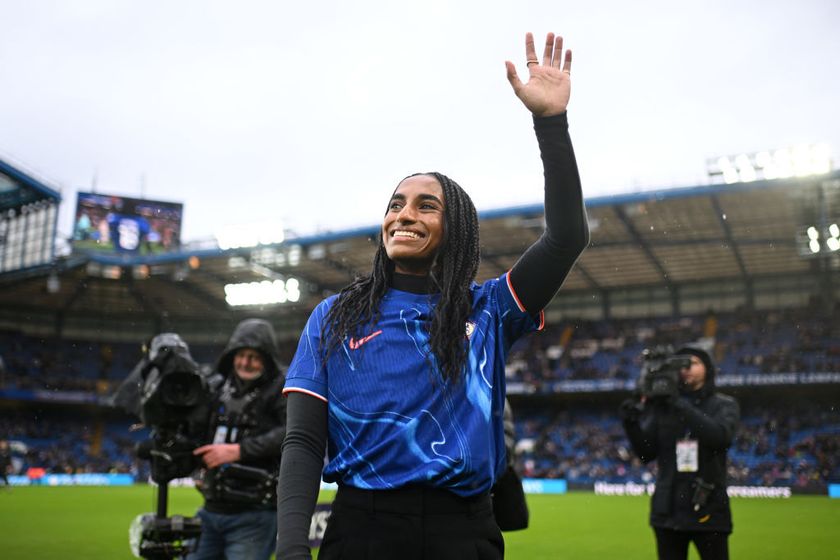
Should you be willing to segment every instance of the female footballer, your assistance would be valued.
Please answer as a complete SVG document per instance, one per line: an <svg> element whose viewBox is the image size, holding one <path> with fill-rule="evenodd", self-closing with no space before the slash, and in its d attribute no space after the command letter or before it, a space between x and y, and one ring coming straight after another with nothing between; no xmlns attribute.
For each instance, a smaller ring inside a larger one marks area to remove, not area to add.
<svg viewBox="0 0 840 560"><path fill-rule="evenodd" d="M548 34L541 60L537 57L531 33L526 35L527 83L520 81L513 63L506 62L508 80L518 98L531 111L544 168L546 229L540 239L526 250L509 272L478 285L474 281L479 266L479 226L473 202L455 181L437 172L413 174L400 182L388 201L371 272L320 303L310 316L287 374L288 419L279 484L277 559L310 558L308 534L321 476L339 486L319 555L319 559L498 559L504 556L504 541L493 516L489 490L506 465L503 420L506 357L511 345L522 335L543 328L543 311L588 243L589 235L579 177L568 131L566 110L570 95L571 52L563 50L563 38Z"/></svg>

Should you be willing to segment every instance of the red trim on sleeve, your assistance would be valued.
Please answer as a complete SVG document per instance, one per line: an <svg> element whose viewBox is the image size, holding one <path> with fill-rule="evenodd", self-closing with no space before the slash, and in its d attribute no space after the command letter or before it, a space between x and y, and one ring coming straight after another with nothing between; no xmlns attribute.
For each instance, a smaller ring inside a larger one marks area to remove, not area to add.
<svg viewBox="0 0 840 560"><path fill-rule="evenodd" d="M326 403L328 400L322 396L314 392L305 389L292 387L293 388L284 388L282 392L283 396L291 392L298 392L306 394L314 397L319 399Z"/></svg>
<svg viewBox="0 0 840 560"><path fill-rule="evenodd" d="M515 302L517 306L521 312L526 312L526 310L522 304L515 291L512 285L510 278L510 270L506 274L506 282L510 292L513 297Z"/></svg>
<svg viewBox="0 0 840 560"><path fill-rule="evenodd" d="M506 275L506 282L510 292L517 306L522 313L527 313L527 311L522 304L513 287L510 278L510 271L508 271ZM542 331L545 326L545 317L544 310L540 310L539 314L539 325L537 329L538 331Z"/></svg>

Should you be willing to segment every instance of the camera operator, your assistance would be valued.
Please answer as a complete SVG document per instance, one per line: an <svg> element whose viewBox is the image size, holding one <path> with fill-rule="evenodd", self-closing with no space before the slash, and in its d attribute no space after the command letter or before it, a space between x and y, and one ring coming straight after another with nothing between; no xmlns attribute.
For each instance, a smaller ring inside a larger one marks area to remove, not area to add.
<svg viewBox="0 0 840 560"><path fill-rule="evenodd" d="M206 466L199 487L206 501L198 514L203 524L196 552L188 556L190 560L226 559L231 560L267 560L274 550L276 537L276 479L279 468L282 443L285 436L286 420L285 400L281 392L285 381L273 328L268 322L258 319L246 319L237 326L218 362L217 371L211 382L216 391L210 429L212 443L193 450Z"/></svg>
<svg viewBox="0 0 840 560"><path fill-rule="evenodd" d="M676 352L678 358L683 357L682 364L673 367L674 383L663 382L663 377L647 383L643 379L641 395L621 403L623 425L634 451L644 463L657 460L658 472L655 491L651 503L650 523L656 536L658 558L662 560L687 559L689 543L693 541L703 560L728 559L728 538L732 530L731 512L726 487L726 469L727 451L734 438L740 414L738 402L731 397L716 392L714 383L715 365L708 352L696 346L686 346ZM667 364L661 373L667 378L669 374Z"/></svg>

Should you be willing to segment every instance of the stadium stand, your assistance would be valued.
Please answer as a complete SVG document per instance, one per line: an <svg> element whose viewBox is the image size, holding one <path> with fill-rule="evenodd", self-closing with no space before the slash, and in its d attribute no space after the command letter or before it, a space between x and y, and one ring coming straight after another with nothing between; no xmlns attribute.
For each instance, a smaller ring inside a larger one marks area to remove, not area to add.
<svg viewBox="0 0 840 560"><path fill-rule="evenodd" d="M821 176L789 178L734 185L708 185L587 200L592 228L592 243L547 311L548 329L513 348L506 372L520 441L517 468L526 477L566 479L572 488L591 488L594 482L650 482L656 474L632 457L615 411L619 403L636 385L643 348L701 340L713 345L723 391L735 394L743 406L743 422L729 457L732 483L769 486L782 485L809 492L824 492L826 484L840 482L840 309L839 254L810 251L802 243L804 226L826 220L821 208L840 208L840 171ZM148 433L128 430L134 420L103 406L106 397L140 359L142 343L161 331L181 333L198 362L212 363L236 322L249 315L272 321L288 361L309 311L324 295L333 293L370 264L377 227L293 237L280 244L222 250L215 245L184 243L176 252L137 256L74 249L68 256L44 251L55 224L39 233L37 247L4 236L23 212L55 212L60 199L56 191L2 161L0 177L8 187L0 197L0 343L0 437L15 441L15 467L21 473L31 466L53 472L120 472L146 481L149 466L134 459L133 446ZM506 272L519 252L542 232L541 208L524 206L480 213L482 242L481 280ZM299 279L300 300L240 307L226 301L226 285L279 279Z"/></svg>
<svg viewBox="0 0 840 560"><path fill-rule="evenodd" d="M512 382L522 382L541 388L546 381L573 379L610 379L634 381L640 370L639 358L645 348L663 345L677 346L686 341L704 340L710 343L721 372L726 375L801 372L840 372L840 309L828 315L807 308L758 314L740 313L711 313L701 316L685 316L678 319L589 321L565 321L547 330L543 336L529 338L513 350L508 365L507 377Z"/></svg>
<svg viewBox="0 0 840 560"><path fill-rule="evenodd" d="M732 367L732 373L777 373L783 365L797 364L804 371L840 371L840 357L835 346L840 328L834 315L820 319L805 310L789 310L758 319L735 314L652 321L576 322L558 326L514 350L509 365L509 377L516 382L540 385L540 381L617 379L632 387L638 375L640 351L646 346L694 340L713 333L723 372ZM799 403L782 409L751 405L745 410L742 425L730 455L730 476L733 483L752 485L784 485L814 490L840 478L840 409L816 408ZM645 483L656 474L632 458L615 409L595 403L554 414L558 404L546 405L539 411L517 415L517 434L522 452L516 462L522 476L538 478L566 478L570 484L590 485L597 481ZM22 413L0 417L0 437L20 441L30 449L20 467L39 465L51 472L144 472L145 466L133 458L133 445L143 437L129 432L127 422L80 421L69 416L42 413L36 422ZM7 351L7 369L0 388L88 391L106 395L113 387L108 383L124 378L139 357L139 348L134 345L45 340L18 333L0 333L0 340ZM219 349L198 345L192 349L196 357L208 363ZM720 329L718 333L707 332L712 322ZM294 348L285 345L287 360Z"/></svg>
<svg viewBox="0 0 840 560"><path fill-rule="evenodd" d="M729 476L731 485L790 486L804 491L824 492L828 483L837 481L840 475L840 410L814 410L812 405L800 404L780 408L747 407L734 445L730 452ZM601 408L601 413L595 413L596 407L590 405L551 415L545 411L520 414L517 424L518 449L517 468L524 476L536 478L565 478L570 485L589 486L598 481L617 483L631 482L648 483L655 478L655 467L644 466L630 452L628 442L614 410Z"/></svg>

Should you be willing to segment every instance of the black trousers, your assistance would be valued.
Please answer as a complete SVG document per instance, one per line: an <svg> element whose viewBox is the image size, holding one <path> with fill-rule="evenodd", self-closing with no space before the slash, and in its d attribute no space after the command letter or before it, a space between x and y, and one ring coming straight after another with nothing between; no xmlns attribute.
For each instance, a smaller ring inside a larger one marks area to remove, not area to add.
<svg viewBox="0 0 840 560"><path fill-rule="evenodd" d="M395 490L364 490L343 486L338 490L319 553L319 560L501 560L504 556L504 541L495 520L489 495L463 498L444 490L418 487Z"/></svg>
<svg viewBox="0 0 840 560"><path fill-rule="evenodd" d="M654 528L657 544L657 551L659 560L687 560L689 543L694 542L700 556L701 560L728 560L728 541L729 533L715 532L699 532L678 531L660 528Z"/></svg>

